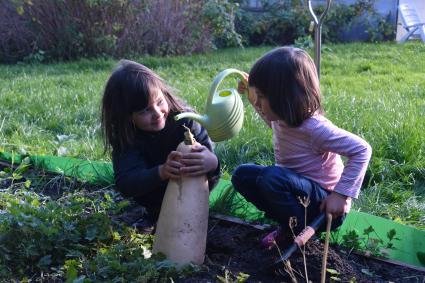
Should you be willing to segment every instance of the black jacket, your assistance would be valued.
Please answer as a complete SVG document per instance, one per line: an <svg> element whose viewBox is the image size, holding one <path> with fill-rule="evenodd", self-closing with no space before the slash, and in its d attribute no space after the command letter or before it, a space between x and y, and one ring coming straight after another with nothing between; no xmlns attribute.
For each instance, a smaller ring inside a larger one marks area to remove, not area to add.
<svg viewBox="0 0 425 283"><path fill-rule="evenodd" d="M177 148L178 144L184 140L184 134L185 130L183 124L190 128L192 133L197 141L212 151L213 144L204 128L198 123L188 119L182 119L176 122L171 114L167 120L164 129L156 133L148 133L140 131L137 134L137 140L136 144L122 151L113 150L112 154L112 158L116 187L124 196L148 200L159 191L165 192L168 181L164 181L160 179L158 167L165 162L169 153ZM219 179L220 173L220 164L218 164L216 170L208 174L208 177L210 190L215 186ZM163 193L160 193L154 202L162 202Z"/></svg>

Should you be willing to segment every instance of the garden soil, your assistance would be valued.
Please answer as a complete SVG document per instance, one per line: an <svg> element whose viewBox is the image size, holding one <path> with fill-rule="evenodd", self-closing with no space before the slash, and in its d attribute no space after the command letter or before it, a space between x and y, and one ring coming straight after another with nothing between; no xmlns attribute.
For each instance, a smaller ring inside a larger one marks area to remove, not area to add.
<svg viewBox="0 0 425 283"><path fill-rule="evenodd" d="M200 272L196 273L190 278L176 280L172 282L196 283L222 282L293 282L282 264L277 270L267 268L280 257L276 247L268 250L260 246L260 240L271 231L272 227L265 229L258 229L265 226L237 223L233 220L226 220L215 217L210 217L209 224L205 262L200 268ZM354 254L331 246L328 253L327 268L336 272L332 275L335 279L331 281L329 273L327 277L327 282L411 282L425 283L425 272L404 266L392 264ZM312 239L306 244L304 253L307 265L308 280L312 282L320 282L320 277L323 249L323 243L317 239ZM303 254L298 250L288 259L297 282L306 282ZM133 203L120 215L113 217L117 220L127 225L132 225L138 221L143 213L144 209ZM44 194L49 195L54 199L62 194L62 187L57 184L45 187ZM0 184L0 187L8 187L9 184ZM0 169L5 166L0 162ZM246 281L241 280L245 275Z"/></svg>
<svg viewBox="0 0 425 283"><path fill-rule="evenodd" d="M226 220L210 217L205 261L200 272L192 277L181 280L174 280L174 282L194 283L199 282L244 282L236 280L245 274L250 276L245 282L293 282L283 264L275 270L269 267L280 257L277 247L268 250L260 246L260 241L273 227L265 229L259 229L260 225L241 224L231 220ZM330 247L328 252L327 267L333 274L328 274L326 282L416 282L425 283L425 272L404 266L389 263L359 255L354 254L336 247ZM321 282L321 269L324 244L318 239L312 239L306 244L304 253L307 265L308 280L312 282ZM306 282L303 254L300 250L292 255L289 260L292 270L298 282ZM129 210L127 215L123 215L123 221L130 223L132 217L140 216L141 211L134 207ZM332 275L334 280L329 279Z"/></svg>

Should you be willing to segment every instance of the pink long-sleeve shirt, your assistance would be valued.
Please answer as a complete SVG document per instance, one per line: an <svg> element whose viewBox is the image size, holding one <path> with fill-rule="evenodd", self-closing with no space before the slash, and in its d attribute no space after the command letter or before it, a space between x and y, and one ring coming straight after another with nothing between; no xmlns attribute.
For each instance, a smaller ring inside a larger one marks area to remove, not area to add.
<svg viewBox="0 0 425 283"><path fill-rule="evenodd" d="M274 121L270 123L273 130L273 139L275 159L276 165L291 169L299 174L304 176L311 180L315 181L325 189L337 192L343 195L355 198L359 195L360 189L372 152L371 146L367 142L361 138L336 126L322 115L317 114L312 117L304 121L302 125L296 128L289 127L282 121ZM347 158L345 164L342 162L341 155Z"/></svg>

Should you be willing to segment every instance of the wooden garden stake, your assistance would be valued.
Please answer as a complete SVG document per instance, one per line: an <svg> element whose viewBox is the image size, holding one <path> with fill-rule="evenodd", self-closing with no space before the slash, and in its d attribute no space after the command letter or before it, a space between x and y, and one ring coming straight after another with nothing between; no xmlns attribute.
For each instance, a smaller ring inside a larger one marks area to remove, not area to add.
<svg viewBox="0 0 425 283"><path fill-rule="evenodd" d="M332 220L332 216L331 214L327 214L326 236L325 240L324 251L322 261L321 279L321 283L325 283L326 275L326 271L327 259L329 244L330 232Z"/></svg>

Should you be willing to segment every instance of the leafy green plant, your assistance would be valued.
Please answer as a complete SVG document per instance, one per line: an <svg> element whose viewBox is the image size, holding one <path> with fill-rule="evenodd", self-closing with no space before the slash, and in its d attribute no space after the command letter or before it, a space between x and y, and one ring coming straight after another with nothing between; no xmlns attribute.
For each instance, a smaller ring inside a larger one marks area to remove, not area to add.
<svg viewBox="0 0 425 283"><path fill-rule="evenodd" d="M39 179L31 182L28 159L24 159L20 166L4 167L0 174L0 258L0 281L7 280L21 281L27 278L36 278L41 281L92 282L106 281L111 282L125 281L130 282L165 282L170 278L183 278L200 269L190 265L180 269L160 255L151 255L152 236L140 234L135 230L115 221L113 216L120 213L128 205L128 201L117 200L117 194L110 189L90 190L79 188L68 190L61 190L62 194L59 198L53 199L34 186L42 186ZM45 179L46 183L53 179Z"/></svg>
<svg viewBox="0 0 425 283"><path fill-rule="evenodd" d="M326 21L322 29L324 39L331 42L344 42L344 34L355 26L359 26L358 28L364 29L366 40L372 42L388 40L393 40L395 35L394 28L389 20L390 15L382 16L374 9L374 0L358 0L350 5L334 3L328 13L325 19ZM318 9L319 13L323 12L323 7Z"/></svg>
<svg viewBox="0 0 425 283"><path fill-rule="evenodd" d="M297 38L307 35L307 31L310 20L310 15L304 4L304 1L297 0L295 1L262 1L263 6L261 11L240 10L237 19L237 31L241 34L248 45L270 44L277 45L291 44Z"/></svg>
<svg viewBox="0 0 425 283"><path fill-rule="evenodd" d="M24 178L23 175L26 171L27 172L30 166L30 161L29 157L24 157L20 163L15 169L13 164L9 167L2 168L4 169L0 171L0 184L2 184L7 187L12 188L29 188L31 184L31 181Z"/></svg>
<svg viewBox="0 0 425 283"><path fill-rule="evenodd" d="M189 265L179 269L171 262L167 260L161 255L156 255L152 256L150 252L152 243L152 236L138 234L128 229L125 236L121 237L120 241L108 246L102 247L94 257L90 258L85 258L77 265L74 264L74 270L67 279L72 280L76 279L76 274L84 274L85 278L91 282L107 281L112 282L168 282L169 278L177 279L186 277L195 272L199 271L199 267Z"/></svg>
<svg viewBox="0 0 425 283"><path fill-rule="evenodd" d="M307 36L302 36L297 38L294 43L294 47L302 48L303 49L312 50L313 46L314 48L314 43L312 38L311 35L305 35Z"/></svg>
<svg viewBox="0 0 425 283"><path fill-rule="evenodd" d="M390 14L389 14L385 17L380 17L376 16L376 11L375 13L375 21L374 25L376 26L371 26L367 27L367 32L369 35L369 41L373 42L384 41L394 40L396 35L396 33L393 25L391 25Z"/></svg>
<svg viewBox="0 0 425 283"><path fill-rule="evenodd" d="M209 27L212 31L214 37L214 41L217 48L230 47L243 47L242 42L242 36L236 31L235 26L235 21L236 15L238 11L239 5L233 1L225 0L207 0L202 10L204 20Z"/></svg>
<svg viewBox="0 0 425 283"><path fill-rule="evenodd" d="M356 230L351 230L342 237L343 240L342 245L352 250L361 251L369 255L385 257L388 256L388 251L394 249L394 241L399 241L400 239L396 237L396 230L394 229L389 230L386 234L387 241L385 241L378 236L372 226L370 226L363 230L363 232L360 236ZM372 235L375 234L375 236Z"/></svg>
<svg viewBox="0 0 425 283"><path fill-rule="evenodd" d="M106 214L90 199L83 197L73 197L62 199L63 203L50 201L48 197L43 197L26 190L16 190L13 195L2 193L0 206L4 210L1 216L0 229L1 236L0 243L1 252L0 263L8 266L10 273L23 276L32 272L47 271L51 267L60 266L68 256L89 253L101 243L107 243L113 240L110 217Z"/></svg>
<svg viewBox="0 0 425 283"><path fill-rule="evenodd" d="M312 32L309 28L311 21L311 16L305 1L281 1L263 1L261 10L249 10L239 9L237 14L236 31L242 35L244 41L249 45L269 44L278 45L293 44L303 48L310 47L310 43L306 39ZM394 39L394 28L389 19L390 15L382 16L374 9L374 0L358 0L349 5L338 3L332 3L331 8L324 20L322 31L324 41L329 42L343 42L348 40L346 34L354 27L360 30L364 33L363 37L356 40L365 40L373 42ZM315 14L320 15L324 10L324 4L315 8Z"/></svg>
<svg viewBox="0 0 425 283"><path fill-rule="evenodd" d="M236 275L226 268L225 270L224 268L224 276L221 276L217 275L217 280L218 278L219 282L226 283L241 283L245 282L249 279L250 275L245 273L240 272Z"/></svg>

